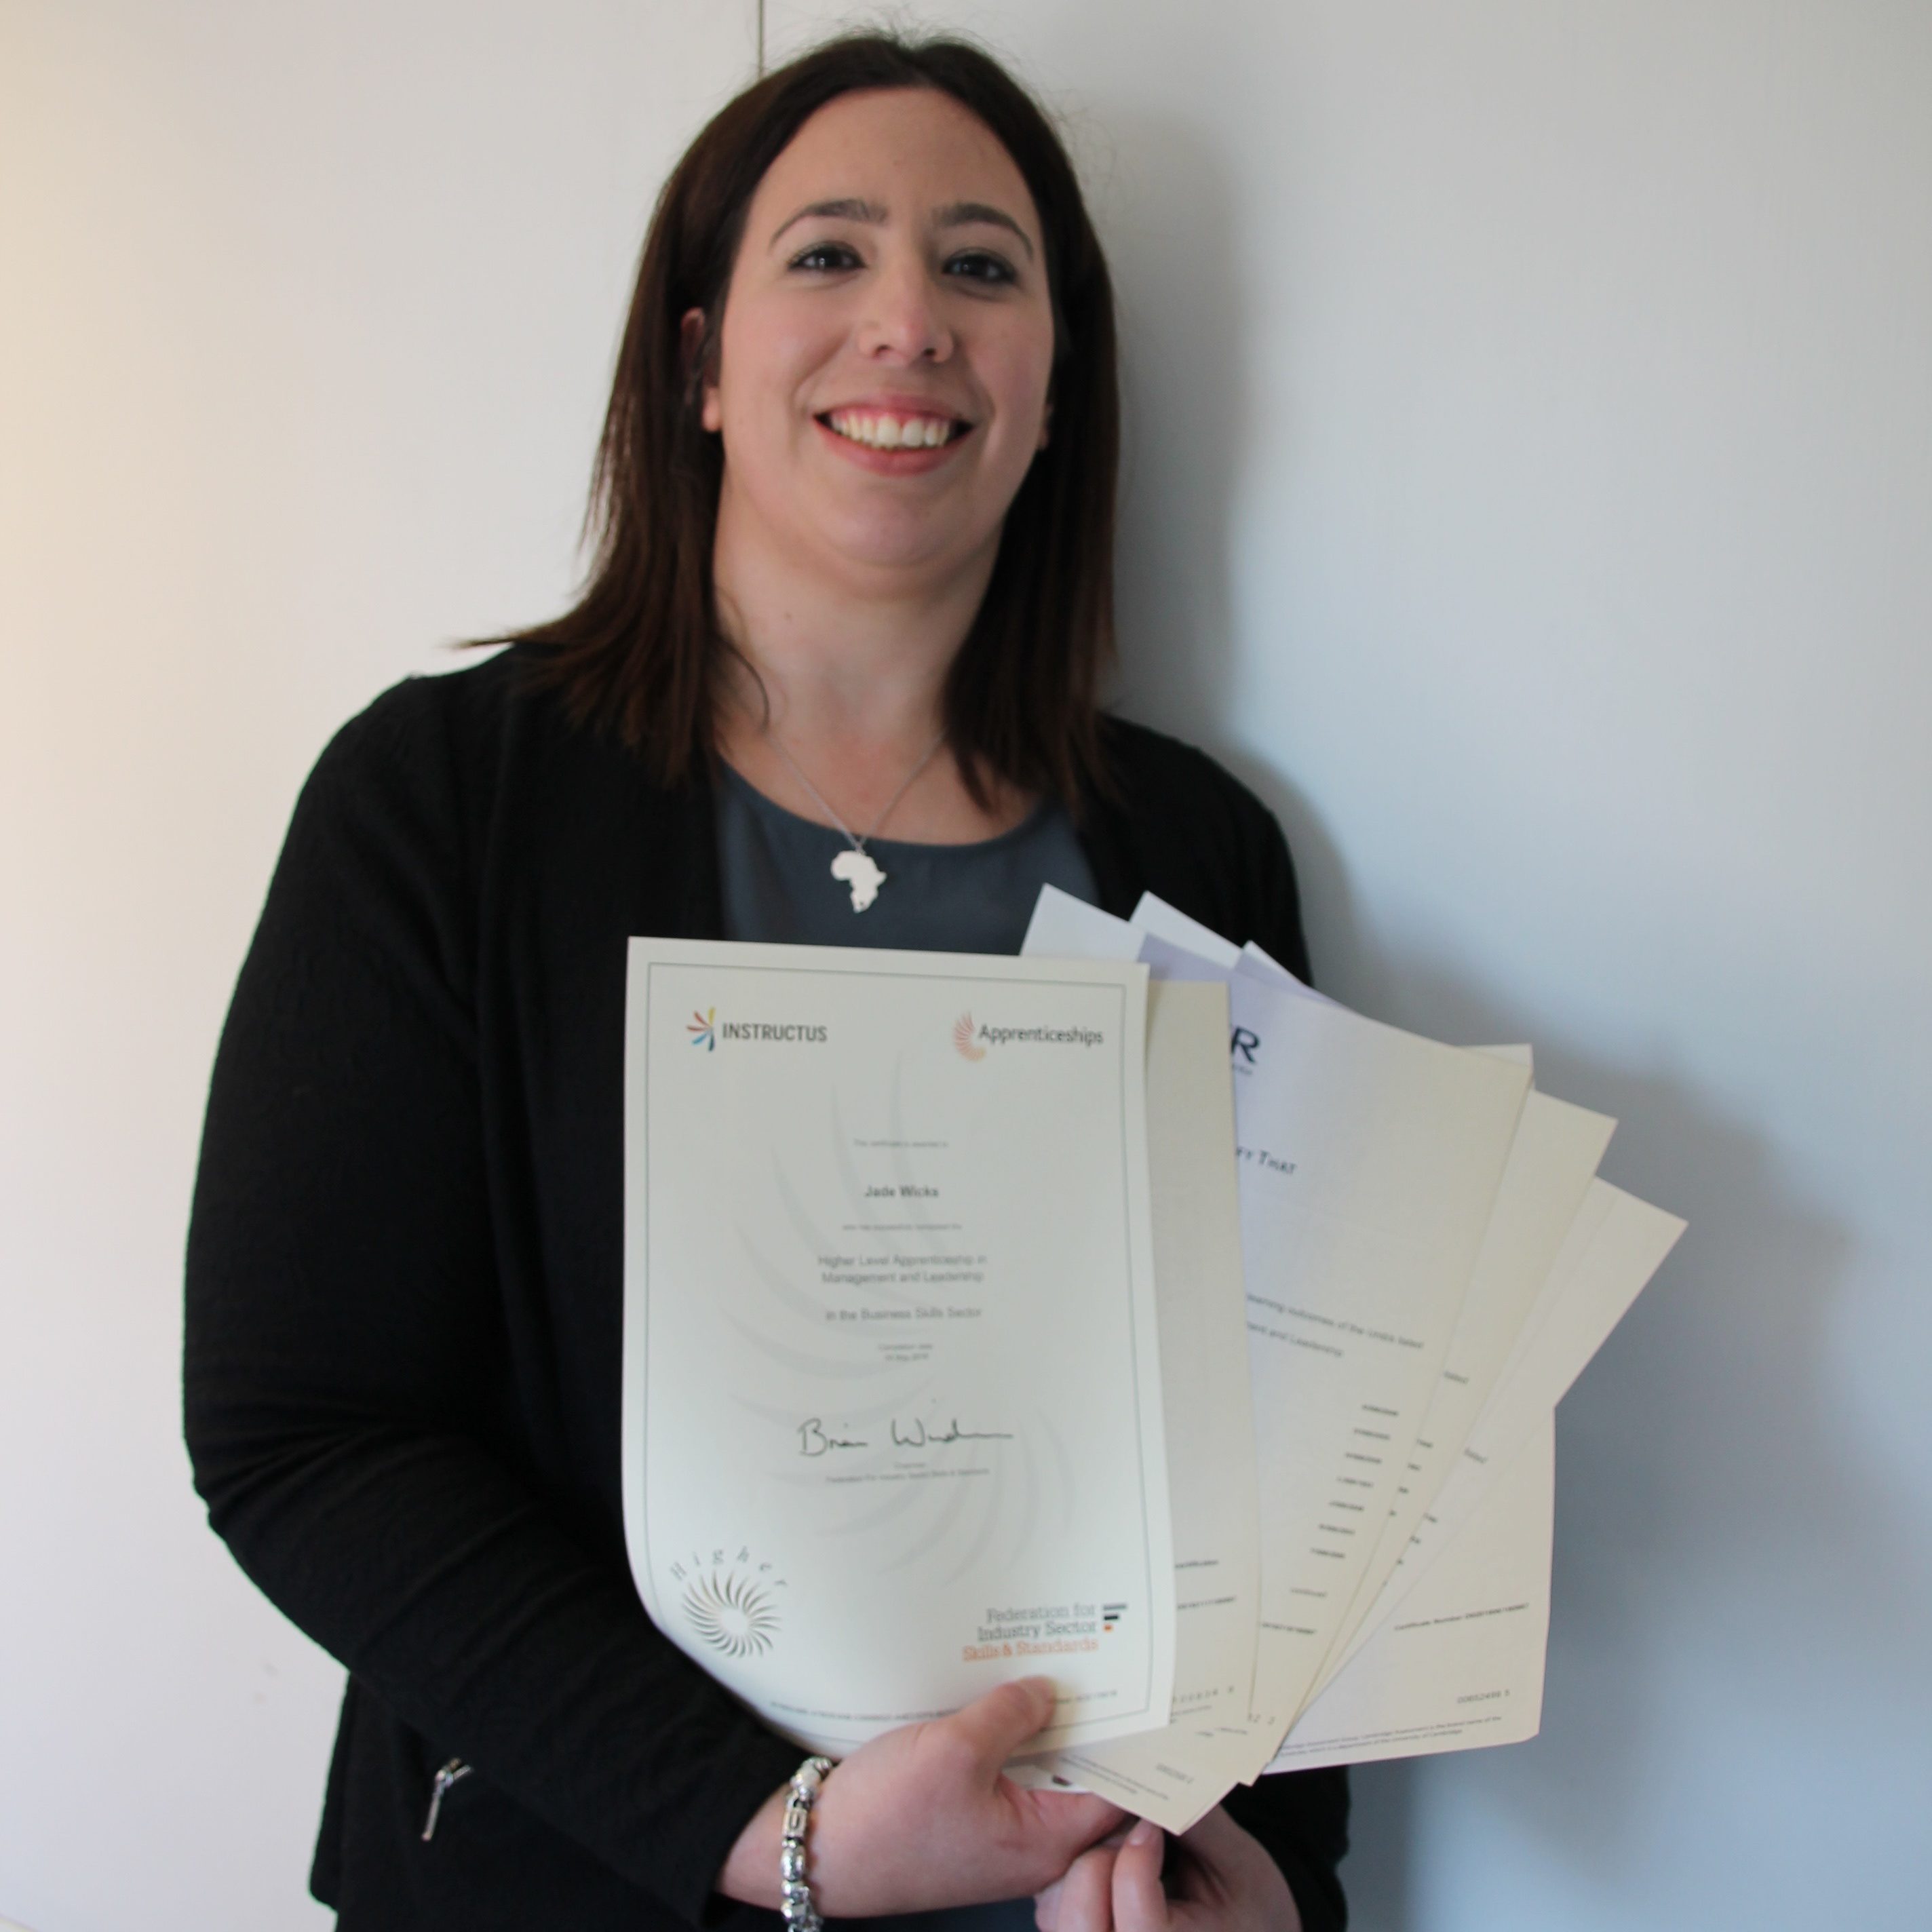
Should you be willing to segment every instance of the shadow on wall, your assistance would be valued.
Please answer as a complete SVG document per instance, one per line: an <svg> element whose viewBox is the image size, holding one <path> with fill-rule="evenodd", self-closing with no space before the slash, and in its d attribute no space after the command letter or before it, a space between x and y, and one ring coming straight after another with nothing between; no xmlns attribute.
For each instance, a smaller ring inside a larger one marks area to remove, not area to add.
<svg viewBox="0 0 1932 1932"><path fill-rule="evenodd" d="M1165 718L1166 728L1187 734L1189 722L1225 716L1233 672L1230 584L1232 500L1246 459L1247 418L1238 405L1244 358L1230 187L1220 156L1204 148L1184 124L1130 112L1111 113L1108 122L1118 158L1096 202L1119 304L1124 422L1118 591L1124 658L1147 668L1129 682L1157 695L1154 717L1178 698L1179 711Z"/></svg>
<svg viewBox="0 0 1932 1932"><path fill-rule="evenodd" d="M1852 1257L1846 1230L1804 1203L1801 1180L1778 1171L1766 1141L1663 1069L1642 1070L1594 1059L1571 1041L1538 1038L1538 1077L1550 1091L1620 1118L1605 1176L1689 1220L1691 1231L1562 1409L1555 1600L1543 1737L1528 1746L1359 1769L1355 1849L1346 1871L1361 1932L1414 1932L1420 1922L1419 1853L1436 1796L1469 1792L1537 1838L1587 1891L1626 1880L1660 1750L1682 1750L1689 1715L1664 1703L1687 1671L1709 1666L1723 1720L1695 1743L1703 1778L1746 1788L1765 1774L1735 1727L1756 1702L1748 1687L1800 1669L1810 1637L1904 1658L1908 1623L1925 1618L1922 1582L1887 1562L1884 1499L1852 1466L1822 1392L1832 1310ZM1521 1016L1424 956L1386 956L1361 929L1342 855L1310 805L1277 775L1216 742L1232 697L1231 506L1249 454L1241 388L1252 366L1234 272L1234 200L1219 160L1186 128L1126 112L1108 119L1120 160L1100 202L1122 304L1128 431L1120 583L1126 656L1145 643L1144 670L1129 679L1129 708L1214 748L1277 812L1297 856L1316 970L1325 986L1374 1016L1464 1044L1516 1039ZM1863 1610L1830 1592L1832 1573L1864 1578Z"/></svg>

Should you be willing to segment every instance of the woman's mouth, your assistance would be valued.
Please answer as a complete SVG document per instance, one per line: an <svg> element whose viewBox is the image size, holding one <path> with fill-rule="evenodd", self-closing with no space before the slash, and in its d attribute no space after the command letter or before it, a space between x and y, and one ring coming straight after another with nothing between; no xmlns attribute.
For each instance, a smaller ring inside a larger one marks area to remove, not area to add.
<svg viewBox="0 0 1932 1932"><path fill-rule="evenodd" d="M972 426L960 420L940 415L858 409L838 409L826 412L818 419L841 437L871 448L884 451L940 448L966 433Z"/></svg>

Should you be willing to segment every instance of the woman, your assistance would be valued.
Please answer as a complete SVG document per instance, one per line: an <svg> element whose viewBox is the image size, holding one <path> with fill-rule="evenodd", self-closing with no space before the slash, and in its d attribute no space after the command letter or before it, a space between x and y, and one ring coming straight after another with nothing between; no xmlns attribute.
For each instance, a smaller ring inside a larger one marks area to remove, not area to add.
<svg viewBox="0 0 1932 1932"><path fill-rule="evenodd" d="M1286 848L1262 807L1202 755L1096 710L1108 646L1117 404L1109 284L1070 166L1038 109L994 62L960 44L838 41L761 81L719 113L667 184L645 251L599 458L602 544L578 608L478 668L392 690L337 736L304 789L236 998L214 1073L188 1256L187 1427L210 1519L261 1587L350 1670L312 1884L346 1928L712 1924L777 1902L783 1789L800 1754L746 1714L644 1618L625 1562L618 1466L621 1058L625 938L638 932L1012 950L1044 881L1124 910L1145 888L1298 967L1305 964ZM1056 1931L1339 1924L1346 1790L1339 1772L1272 1779L1234 1796L1171 1857L1098 1798L1018 1792L998 1770L1046 1715L1036 1681L866 1746L827 1778L809 1832L811 1887L828 1916L874 1916L1026 1898Z"/></svg>

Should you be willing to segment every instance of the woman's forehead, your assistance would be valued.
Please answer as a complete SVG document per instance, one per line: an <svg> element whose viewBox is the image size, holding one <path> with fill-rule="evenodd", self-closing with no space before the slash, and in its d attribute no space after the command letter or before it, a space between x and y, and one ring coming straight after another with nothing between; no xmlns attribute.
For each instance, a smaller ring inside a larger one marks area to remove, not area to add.
<svg viewBox="0 0 1932 1932"><path fill-rule="evenodd" d="M754 194L750 210L758 244L765 246L802 214L878 223L942 221L952 226L963 212L977 212L1006 218L1033 249L1039 246L1040 225L1032 198L1016 164L986 124L951 96L934 88L904 88L849 93L836 98L810 116L770 166Z"/></svg>

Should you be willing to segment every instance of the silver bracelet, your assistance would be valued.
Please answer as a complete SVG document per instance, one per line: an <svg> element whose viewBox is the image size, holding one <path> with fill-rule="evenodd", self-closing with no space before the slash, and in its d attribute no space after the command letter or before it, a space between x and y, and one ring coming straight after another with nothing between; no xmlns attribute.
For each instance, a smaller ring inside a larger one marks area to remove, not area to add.
<svg viewBox="0 0 1932 1932"><path fill-rule="evenodd" d="M813 1902L806 1873L806 1836L811 1813L826 1777L834 1767L831 1760L816 1756L807 1759L791 1778L784 1820L780 1852L781 1912L789 1932L823 1932L824 1922Z"/></svg>

